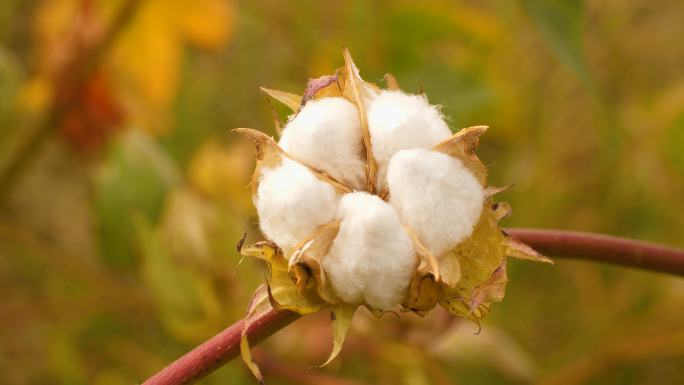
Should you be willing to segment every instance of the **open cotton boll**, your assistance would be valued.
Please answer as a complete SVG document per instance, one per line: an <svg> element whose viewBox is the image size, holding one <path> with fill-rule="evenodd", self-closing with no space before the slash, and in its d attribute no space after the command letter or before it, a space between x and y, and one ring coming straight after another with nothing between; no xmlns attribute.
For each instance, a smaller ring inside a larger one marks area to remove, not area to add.
<svg viewBox="0 0 684 385"><path fill-rule="evenodd" d="M309 101L299 113L284 129L279 145L290 155L308 165L321 171L328 172L332 177L345 181L354 189L362 189L364 185L364 162L361 157L363 148L361 123L358 108L346 99L341 97L331 97Z"/></svg>
<svg viewBox="0 0 684 385"><path fill-rule="evenodd" d="M413 148L431 148L452 136L451 131L445 122L443 116L437 107L429 104L425 96L413 95L406 94L400 91L382 91L379 95L372 99L368 105L367 114L373 154L378 164L378 181L377 185L380 189L384 186L388 163L393 154L399 150Z"/></svg>
<svg viewBox="0 0 684 385"><path fill-rule="evenodd" d="M255 202L260 219L260 224L263 234L283 249L286 258L289 258L295 246L301 241L315 231L317 227L334 220L340 196L331 185L318 179L308 168L288 158L283 158L282 164L276 168L266 169L261 177Z"/></svg>
<svg viewBox="0 0 684 385"><path fill-rule="evenodd" d="M403 224L412 229L423 245L427 247L435 257L441 256L470 235L479 218L483 203L483 189L477 179L458 158L434 151L423 149L410 149L397 152L391 159L388 169L387 178L390 194L389 202L398 212Z"/></svg>
<svg viewBox="0 0 684 385"><path fill-rule="evenodd" d="M399 216L393 207L376 196L361 192L356 192L343 195L337 214L337 219L342 219L339 232L329 252L322 260L322 266L339 296L347 303L360 303L364 301L372 307L382 310L390 310L405 297L414 270L417 264L417 259L411 239L400 223Z"/></svg>

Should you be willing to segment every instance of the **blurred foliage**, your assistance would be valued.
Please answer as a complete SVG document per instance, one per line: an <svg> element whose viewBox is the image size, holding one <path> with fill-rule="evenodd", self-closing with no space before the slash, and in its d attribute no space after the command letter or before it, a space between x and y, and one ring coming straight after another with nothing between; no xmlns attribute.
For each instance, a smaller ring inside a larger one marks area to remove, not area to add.
<svg viewBox="0 0 684 385"><path fill-rule="evenodd" d="M677 1L520 0L478 3L463 1L350 1L108 0L7 0L0 2L0 370L7 384L136 384L243 316L252 291L264 280L265 267L247 260L232 277L240 257L234 247L248 223L248 244L260 238L248 186L254 164L252 144L228 131L247 126L274 134L270 110L258 88L262 86L302 94L308 79L332 73L342 65L340 44L348 45L365 79L378 82L390 71L407 92L419 92L418 80L433 103L441 103L454 130L483 123L491 127L477 150L489 168L493 185L518 184L499 198L511 203L514 215L503 225L571 229L619 235L684 247L684 47L676 41L684 32L684 4ZM367 315L356 317L341 356L323 370L310 371L305 368L323 362L332 346L327 314L308 315L255 351L269 384L313 383L384 384L659 384L684 382L684 281L678 278L583 262L559 261L553 268L521 262L510 265L507 299L494 307L478 337L473 327L436 310L423 320L409 314L376 321ZM236 360L207 378L203 383L255 383L242 363Z"/></svg>

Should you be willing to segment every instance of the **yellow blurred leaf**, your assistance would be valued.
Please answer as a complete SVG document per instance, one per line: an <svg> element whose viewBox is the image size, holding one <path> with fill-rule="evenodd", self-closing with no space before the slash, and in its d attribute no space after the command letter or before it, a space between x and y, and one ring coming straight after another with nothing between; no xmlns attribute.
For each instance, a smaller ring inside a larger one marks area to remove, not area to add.
<svg viewBox="0 0 684 385"><path fill-rule="evenodd" d="M220 202L227 202L246 211L253 211L253 204L249 188L254 162L252 157L253 149L252 145L246 141L239 141L229 146L225 146L215 140L209 140L202 145L190 161L187 172L190 185L203 193Z"/></svg>
<svg viewBox="0 0 684 385"><path fill-rule="evenodd" d="M112 52L113 70L119 81L121 91L135 123L155 134L163 134L168 130L169 110L178 90L180 71L183 61L185 42L203 49L217 49L231 38L234 22L233 3L219 0L178 1L150 0L143 4L132 22L118 39Z"/></svg>
<svg viewBox="0 0 684 385"><path fill-rule="evenodd" d="M176 4L178 12L178 21L181 32L190 43L205 49L214 49L218 48L232 37L235 14L233 3L225 0L181 0L183 1L170 2Z"/></svg>

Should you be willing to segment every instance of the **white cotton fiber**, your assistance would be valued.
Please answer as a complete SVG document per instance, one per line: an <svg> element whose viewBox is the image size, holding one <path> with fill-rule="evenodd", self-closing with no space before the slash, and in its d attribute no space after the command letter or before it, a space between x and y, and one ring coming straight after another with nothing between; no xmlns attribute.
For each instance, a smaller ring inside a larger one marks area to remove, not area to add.
<svg viewBox="0 0 684 385"><path fill-rule="evenodd" d="M367 113L373 153L378 164L378 181L377 185L380 189L384 186L388 163L393 154L399 150L413 148L431 148L449 138L452 134L441 113L437 107L429 104L425 96L409 95L399 91L383 91L369 103Z"/></svg>
<svg viewBox="0 0 684 385"><path fill-rule="evenodd" d="M364 163L362 159L363 145L362 132L359 111L357 107L346 99L341 97L330 97L317 100L309 101L299 113L284 129L279 145L292 157L314 168L328 173L335 178L343 180L354 189L362 189L364 185Z"/></svg>
<svg viewBox="0 0 684 385"><path fill-rule="evenodd" d="M282 248L287 259L297 244L316 230L319 226L334 220L336 214L340 196L335 191L331 185L318 179L308 168L288 158L283 158L282 164L276 168L266 169L261 177L255 202L260 219L260 226L265 236Z"/></svg>
<svg viewBox="0 0 684 385"><path fill-rule="evenodd" d="M364 301L372 307L383 310L389 310L402 300L407 293L411 278L417 264L417 257L414 251L411 239L400 223L399 216L393 207L376 196L360 192L345 194L341 200L337 215L342 221L339 232L328 254L323 258L322 265L336 291L346 303L360 303Z"/></svg>
<svg viewBox="0 0 684 385"><path fill-rule="evenodd" d="M424 149L410 149L397 152L392 158L389 164L387 178L390 194L389 202L398 212L403 224L410 228L424 245L438 258L470 235L479 218L483 203L483 190L476 178L463 164L459 159L442 153Z"/></svg>

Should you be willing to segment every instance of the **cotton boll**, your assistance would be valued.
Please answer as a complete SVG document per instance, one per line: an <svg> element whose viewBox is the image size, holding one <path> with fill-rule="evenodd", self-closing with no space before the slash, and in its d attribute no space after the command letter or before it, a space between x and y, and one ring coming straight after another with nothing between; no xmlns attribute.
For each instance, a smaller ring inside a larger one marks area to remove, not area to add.
<svg viewBox="0 0 684 385"><path fill-rule="evenodd" d="M397 152L390 161L387 175L390 197L389 203L397 209L403 224L410 228L424 245L438 258L470 235L479 218L483 203L483 189L477 179L463 164L459 159L442 153L424 149L410 149Z"/></svg>
<svg viewBox="0 0 684 385"><path fill-rule="evenodd" d="M438 108L429 104L425 96L409 95L399 91L383 91L369 103L367 113L373 153L378 164L378 181L377 185L380 189L384 186L388 163L393 154L399 150L413 148L431 148L452 136L451 132Z"/></svg>
<svg viewBox="0 0 684 385"><path fill-rule="evenodd" d="M358 108L346 99L341 97L331 97L309 101L294 119L285 127L279 144L291 156L314 168L329 173L332 177L346 181L353 189L362 189L364 185L364 162L361 157L363 148L361 122Z"/></svg>
<svg viewBox="0 0 684 385"><path fill-rule="evenodd" d="M360 192L356 192L343 195L336 218L342 219L339 232L328 254L323 258L322 265L336 291L346 303L359 303L364 301L374 308L385 310L390 310L405 297L413 273L418 262L411 239L401 224L397 213L393 207L376 196Z"/></svg>
<svg viewBox="0 0 684 385"><path fill-rule="evenodd" d="M260 226L265 236L283 249L286 258L289 258L295 246L301 241L315 231L317 227L334 220L340 196L331 185L318 179L308 168L288 158L283 158L282 165L272 169L266 169L261 177L255 202L260 219Z"/></svg>

